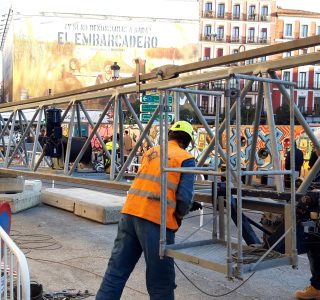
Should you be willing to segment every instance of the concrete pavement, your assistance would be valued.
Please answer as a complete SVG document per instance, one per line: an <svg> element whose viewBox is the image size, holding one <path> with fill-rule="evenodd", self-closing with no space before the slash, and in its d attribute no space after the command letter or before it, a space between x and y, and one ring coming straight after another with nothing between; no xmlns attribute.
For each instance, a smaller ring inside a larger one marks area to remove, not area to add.
<svg viewBox="0 0 320 300"><path fill-rule="evenodd" d="M117 225L104 225L76 216L69 212L41 204L42 205L13 215L12 222L12 237L20 246L26 254L30 270L31 279L41 283L45 291L57 291L65 289L86 290L95 294L99 286L106 267L107 262L110 255L116 233ZM229 281L222 274L180 261L176 261L179 266L192 281L207 293L216 295L225 294L221 299L293 299L293 292L298 288L302 288L309 283L310 272L307 257L304 255L299 257L299 270L293 270L287 266L257 272L236 291L227 294L242 282L238 280ZM128 281L122 299L149 299L145 284L145 268L144 259L140 260ZM186 280L179 270L176 270L177 280L176 299L211 299L213 298L199 291ZM177 234L177 241L187 235L199 225L199 218L195 217L184 221L183 227ZM200 232L204 236L210 236L210 225ZM93 295L88 299L94 299Z"/></svg>

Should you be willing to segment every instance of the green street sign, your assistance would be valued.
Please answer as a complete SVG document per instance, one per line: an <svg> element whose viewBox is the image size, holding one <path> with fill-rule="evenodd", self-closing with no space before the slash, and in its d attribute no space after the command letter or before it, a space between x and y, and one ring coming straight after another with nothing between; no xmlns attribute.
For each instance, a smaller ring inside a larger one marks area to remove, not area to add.
<svg viewBox="0 0 320 300"><path fill-rule="evenodd" d="M158 106L158 104L141 104L140 107L140 112L143 113L153 113L156 109ZM168 106L169 110L169 112L172 112L172 106Z"/></svg>
<svg viewBox="0 0 320 300"><path fill-rule="evenodd" d="M159 103L159 99L160 99L159 95L155 94L151 94L153 95L146 95L142 97L142 103ZM168 96L168 104L171 105L172 105L173 101L173 97L172 96Z"/></svg>
<svg viewBox="0 0 320 300"><path fill-rule="evenodd" d="M148 113L141 113L140 116L140 121L143 123L148 123L151 118L152 114ZM168 114L168 117L169 123L173 122L174 116L174 114ZM159 122L159 120L160 116L158 114L155 121Z"/></svg>

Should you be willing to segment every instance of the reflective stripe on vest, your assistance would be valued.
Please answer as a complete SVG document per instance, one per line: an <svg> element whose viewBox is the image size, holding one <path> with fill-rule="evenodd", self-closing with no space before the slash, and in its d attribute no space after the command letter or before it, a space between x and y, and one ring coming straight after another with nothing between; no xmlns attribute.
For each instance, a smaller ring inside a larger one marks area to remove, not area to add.
<svg viewBox="0 0 320 300"><path fill-rule="evenodd" d="M133 194L139 196L145 197L149 200L153 200L160 201L160 195L152 192L138 189L134 188L130 188L128 192L128 194ZM167 204L174 209L176 208L176 204L174 200L172 199L167 199Z"/></svg>
<svg viewBox="0 0 320 300"><path fill-rule="evenodd" d="M160 176L153 175L145 173L138 173L136 176L136 178L152 181L157 183L160 184ZM167 185L169 189L173 189L171 190L176 191L178 187L178 184L171 182L168 181Z"/></svg>

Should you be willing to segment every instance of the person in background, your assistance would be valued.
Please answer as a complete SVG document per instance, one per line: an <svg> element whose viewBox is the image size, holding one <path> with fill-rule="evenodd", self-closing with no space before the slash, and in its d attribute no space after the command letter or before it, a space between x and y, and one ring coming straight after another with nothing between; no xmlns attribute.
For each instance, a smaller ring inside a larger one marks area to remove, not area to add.
<svg viewBox="0 0 320 300"><path fill-rule="evenodd" d="M308 244L307 254L310 266L311 275L310 281L310 285L303 290L297 290L295 293L295 297L298 299L320 299L320 248L319 239L313 236ZM318 158L318 154L317 150L313 146L312 151L309 162L309 168L312 168ZM319 177L319 173L315 180L316 182Z"/></svg>
<svg viewBox="0 0 320 300"><path fill-rule="evenodd" d="M298 148L296 142L294 143L295 151L295 171L298 172L299 172L299 177L301 173L301 170L304 160L303 152ZM290 149L287 153L285 160L285 168L286 170L290 170L291 169L290 162Z"/></svg>
<svg viewBox="0 0 320 300"><path fill-rule="evenodd" d="M109 173L110 171L111 161L105 153L103 154L104 160L104 168L106 173ZM105 143L106 147L110 154L110 155L112 154L113 142L113 136L106 138ZM117 138L116 147L116 153L118 154L119 149L119 145L118 140ZM117 156L116 159L117 161Z"/></svg>
<svg viewBox="0 0 320 300"><path fill-rule="evenodd" d="M318 156L318 151L316 150L314 146L312 146L312 149L310 157L308 164L309 165L309 169L311 169L315 163L318 158L319 154Z"/></svg>
<svg viewBox="0 0 320 300"><path fill-rule="evenodd" d="M125 130L125 133L123 138L124 148L124 156L127 157L130 153L131 149L132 151L133 145L133 141L130 135L129 136L129 131L127 130Z"/></svg>
<svg viewBox="0 0 320 300"><path fill-rule="evenodd" d="M97 75L95 84L102 84L108 82L110 82L112 79L112 73L111 66L112 62L110 61L105 61L104 66L103 68L104 72Z"/></svg>
<svg viewBox="0 0 320 300"><path fill-rule="evenodd" d="M146 285L151 300L174 300L175 278L174 262L173 258L167 257L160 259L159 254L160 226L161 210L160 195L161 191L160 180L160 145L151 148L143 155L140 168L128 192L128 196L124 205L118 227L118 232L105 274L96 296L96 300L115 300L120 299L125 284L143 252L146 264ZM180 228L182 218L193 208L199 209L199 203L193 202L194 186L194 174L170 172L168 174L166 240L167 244L174 244L175 232ZM185 121L178 121L168 131L168 161L169 167L195 167L195 158L185 150L193 139L193 130L191 124Z"/></svg>

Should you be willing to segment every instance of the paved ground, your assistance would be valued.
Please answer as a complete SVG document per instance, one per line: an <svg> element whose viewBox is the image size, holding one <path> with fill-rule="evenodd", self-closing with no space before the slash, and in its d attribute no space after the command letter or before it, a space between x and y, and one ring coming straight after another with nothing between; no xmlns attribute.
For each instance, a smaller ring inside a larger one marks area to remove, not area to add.
<svg viewBox="0 0 320 300"><path fill-rule="evenodd" d="M87 290L95 294L101 281L113 244L117 229L117 225L104 225L78 217L66 211L44 205L36 207L14 215L12 222L12 237L20 246L26 254L30 270L31 279L43 284L44 291L55 291L64 289ZM288 266L261 271L256 273L236 291L230 292L242 283L240 280L228 281L222 274L177 260L178 265L193 282L209 295L198 291L177 269L177 280L176 299L212 299L211 295L219 295L232 292L219 298L224 299L293 299L292 295L296 288L303 288L308 282L310 275L308 261L305 255L299 258L299 270L293 270ZM122 299L148 299L145 283L145 265L143 259L141 259L129 280L124 291ZM184 220L183 228L177 233L177 241L188 235L199 225L199 217ZM210 225L200 232L201 237L210 236ZM90 299L94 299L93 295Z"/></svg>

